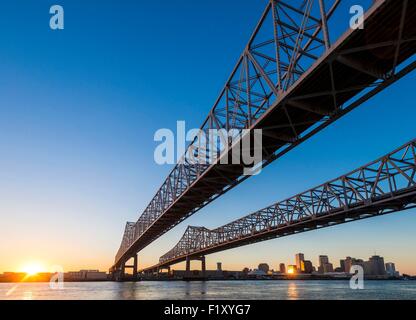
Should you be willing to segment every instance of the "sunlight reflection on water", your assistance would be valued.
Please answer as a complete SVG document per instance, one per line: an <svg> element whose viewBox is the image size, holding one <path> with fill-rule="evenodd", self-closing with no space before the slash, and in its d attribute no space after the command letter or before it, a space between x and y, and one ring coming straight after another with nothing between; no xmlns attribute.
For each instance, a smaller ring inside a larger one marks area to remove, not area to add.
<svg viewBox="0 0 416 320"><path fill-rule="evenodd" d="M298 300L299 296L298 298L297 286L295 282L291 282L288 287L288 299L291 300Z"/></svg>

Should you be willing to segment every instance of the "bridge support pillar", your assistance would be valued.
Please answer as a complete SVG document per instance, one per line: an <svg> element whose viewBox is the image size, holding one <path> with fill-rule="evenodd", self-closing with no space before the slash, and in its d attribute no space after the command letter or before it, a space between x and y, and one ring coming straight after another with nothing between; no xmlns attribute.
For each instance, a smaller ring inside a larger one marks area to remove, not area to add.
<svg viewBox="0 0 416 320"><path fill-rule="evenodd" d="M126 268L126 262L123 262L121 266L120 273L120 280L123 280L125 278Z"/></svg>
<svg viewBox="0 0 416 320"><path fill-rule="evenodd" d="M190 257L187 257L186 260L186 276L189 277L191 272L190 272L191 270L190 269L191 265L191 261Z"/></svg>
<svg viewBox="0 0 416 320"><path fill-rule="evenodd" d="M112 271L112 278L113 280L118 282L123 281L123 280L125 276L125 263L122 263L120 266L113 270Z"/></svg>
<svg viewBox="0 0 416 320"><path fill-rule="evenodd" d="M138 272L138 256L136 253L134 256L133 274L133 276L135 280L137 280Z"/></svg>
<svg viewBox="0 0 416 320"><path fill-rule="evenodd" d="M201 262L202 276L205 277L206 275L206 259L204 255L202 258L201 256Z"/></svg>
<svg viewBox="0 0 416 320"><path fill-rule="evenodd" d="M200 261L201 261L201 276L205 278L206 276L206 260L205 256L200 256L202 257L192 257L194 258L188 257L186 259L186 268L185 277L188 278L192 276L191 273L191 260Z"/></svg>
<svg viewBox="0 0 416 320"><path fill-rule="evenodd" d="M171 267L169 266L165 267L161 267L157 269L157 273L158 275L164 271L165 270L167 270L167 274L170 275L171 273Z"/></svg>
<svg viewBox="0 0 416 320"><path fill-rule="evenodd" d="M113 271L113 280L121 282L127 280L138 280L138 255L136 254L130 258L130 259L122 261L119 267ZM133 275L131 276L126 277L126 269L132 270L131 274ZM131 259L133 259L133 264L131 265L127 265L127 262Z"/></svg>

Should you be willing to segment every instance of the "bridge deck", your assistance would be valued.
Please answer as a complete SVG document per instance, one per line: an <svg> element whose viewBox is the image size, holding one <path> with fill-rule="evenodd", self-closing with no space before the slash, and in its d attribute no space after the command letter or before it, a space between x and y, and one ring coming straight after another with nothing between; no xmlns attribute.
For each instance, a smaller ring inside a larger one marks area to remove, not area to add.
<svg viewBox="0 0 416 320"><path fill-rule="evenodd" d="M411 71L416 67L415 62L401 70L399 66L413 56L416 50L416 1L408 1L406 11L401 0L376 1L366 14L364 30L347 30L336 43L330 46L296 82L285 91L279 91L279 95L273 104L259 117L250 123L249 129L263 129L264 167L307 139L361 104ZM200 172L194 182L179 194L160 215L137 237L126 248L122 248L116 259L115 268L194 213L247 178L243 175L244 165L218 165L219 161ZM250 47L244 55L250 55ZM229 157L229 153L223 156Z"/></svg>

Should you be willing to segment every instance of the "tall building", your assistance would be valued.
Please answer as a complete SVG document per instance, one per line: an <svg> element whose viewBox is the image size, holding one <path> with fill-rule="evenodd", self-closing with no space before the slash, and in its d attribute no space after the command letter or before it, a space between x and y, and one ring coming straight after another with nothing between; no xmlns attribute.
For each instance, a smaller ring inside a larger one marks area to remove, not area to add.
<svg viewBox="0 0 416 320"><path fill-rule="evenodd" d="M365 271L365 264L363 260L349 257L348 256L345 260L341 260L341 266L344 266L344 272L349 273L351 273L351 268L356 265L361 266Z"/></svg>
<svg viewBox="0 0 416 320"><path fill-rule="evenodd" d="M217 264L217 271L222 271L222 264L223 263L219 262Z"/></svg>
<svg viewBox="0 0 416 320"><path fill-rule="evenodd" d="M345 260L340 260L340 272L346 272Z"/></svg>
<svg viewBox="0 0 416 320"><path fill-rule="evenodd" d="M334 272L333 266L329 261L329 260L328 256L324 255L320 255L322 256L319 256L319 263L318 272L322 274Z"/></svg>
<svg viewBox="0 0 416 320"><path fill-rule="evenodd" d="M341 261L341 266L345 267L344 268L344 272L349 273L350 273L351 268L352 264L352 258L350 257L346 257L346 259L342 260Z"/></svg>
<svg viewBox="0 0 416 320"><path fill-rule="evenodd" d="M304 262L304 255L303 253L299 253L295 255L296 259L296 267L298 272L301 272L305 270L302 270L302 262Z"/></svg>
<svg viewBox="0 0 416 320"><path fill-rule="evenodd" d="M286 267L284 263L282 263L279 265L279 269L280 273L285 274L286 272Z"/></svg>
<svg viewBox="0 0 416 320"><path fill-rule="evenodd" d="M303 272L307 274L312 274L312 273L314 270L313 265L311 261L305 260L307 261L302 261L301 266L302 273Z"/></svg>
<svg viewBox="0 0 416 320"><path fill-rule="evenodd" d="M386 275L386 270L384 262L384 258L376 255L371 257L370 258L368 262L366 262L366 274L371 275L377 276L381 276Z"/></svg>
<svg viewBox="0 0 416 320"><path fill-rule="evenodd" d="M319 266L323 266L325 264L329 263L329 259L328 256L324 255L320 255L319 258Z"/></svg>
<svg viewBox="0 0 416 320"><path fill-rule="evenodd" d="M334 272L333 264L331 263L326 263L322 266L321 273L330 273Z"/></svg>

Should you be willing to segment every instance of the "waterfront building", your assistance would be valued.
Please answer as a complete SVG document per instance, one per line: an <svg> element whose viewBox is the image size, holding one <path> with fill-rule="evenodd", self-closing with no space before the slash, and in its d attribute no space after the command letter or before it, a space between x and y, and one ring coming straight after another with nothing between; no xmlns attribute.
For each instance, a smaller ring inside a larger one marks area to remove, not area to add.
<svg viewBox="0 0 416 320"><path fill-rule="evenodd" d="M346 257L346 259L342 260L341 261L341 266L343 266L344 270L344 272L349 273L350 273L351 268L352 264L352 258L350 257Z"/></svg>
<svg viewBox="0 0 416 320"><path fill-rule="evenodd" d="M303 273L310 274L312 274L314 270L312 262L308 260L304 261L302 261L301 265L301 269Z"/></svg>
<svg viewBox="0 0 416 320"><path fill-rule="evenodd" d="M400 275L398 271L396 271L396 269L395 264L390 262L391 263L386 263L386 272L388 276L393 277L399 277L399 275Z"/></svg>
<svg viewBox="0 0 416 320"><path fill-rule="evenodd" d="M345 260L340 260L340 269L339 267L340 272L346 272Z"/></svg>
<svg viewBox="0 0 416 320"><path fill-rule="evenodd" d="M242 271L231 271L223 270L220 272L217 270L206 270L204 274L199 270L193 270L191 274L189 275L186 270L173 270L171 274L164 278L167 279L174 279L181 280L185 278L198 279L205 278L203 279L220 280L226 280L245 279L251 271L246 268ZM160 277L160 275L151 275L146 279L151 280Z"/></svg>
<svg viewBox="0 0 416 320"><path fill-rule="evenodd" d="M106 280L108 279L108 275L104 272L100 272L99 270L82 270L74 272L69 272L65 274L65 278L68 280L77 281L97 281Z"/></svg>
<svg viewBox="0 0 416 320"><path fill-rule="evenodd" d="M333 266L329 261L329 260L328 256L324 255L320 255L322 256L319 256L319 262L318 273L324 274L326 273L330 273L334 272L334 270Z"/></svg>
<svg viewBox="0 0 416 320"><path fill-rule="evenodd" d="M327 255L320 255L319 258L319 266L324 266L322 265L327 264L329 263L329 259Z"/></svg>
<svg viewBox="0 0 416 320"><path fill-rule="evenodd" d="M282 274L286 274L286 267L284 263L281 263L279 266L280 273Z"/></svg>
<svg viewBox="0 0 416 320"><path fill-rule="evenodd" d="M297 273L297 269L296 265L288 265L287 270L287 274L292 275Z"/></svg>
<svg viewBox="0 0 416 320"><path fill-rule="evenodd" d="M298 253L298 255L297 253L295 257L296 259L296 267L298 272L303 272L304 270L302 268L302 264L304 261L304 254L302 253Z"/></svg>
<svg viewBox="0 0 416 320"><path fill-rule="evenodd" d="M256 269L251 271L248 274L249 277L257 278L261 279L266 277L268 273L263 270L259 269Z"/></svg>
<svg viewBox="0 0 416 320"><path fill-rule="evenodd" d="M325 274L329 273L333 273L334 271L333 264L329 263L327 263L323 264L324 265L318 267L318 273Z"/></svg>
<svg viewBox="0 0 416 320"><path fill-rule="evenodd" d="M366 269L365 262L361 259L359 259L348 257L344 260L344 268L345 268L344 272L349 273L351 273L351 270L352 266L356 265L361 266L364 270Z"/></svg>
<svg viewBox="0 0 416 320"><path fill-rule="evenodd" d="M269 274L268 273L270 270L270 268L268 264L266 263L261 263L260 265L259 263L258 270L259 270L263 271L265 274Z"/></svg>
<svg viewBox="0 0 416 320"><path fill-rule="evenodd" d="M384 260L384 258L376 255L371 257L370 257L368 262L366 262L365 267L366 274L376 276L381 276L386 275L386 270Z"/></svg>

